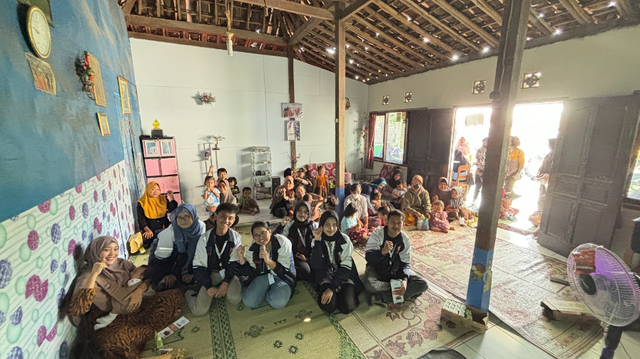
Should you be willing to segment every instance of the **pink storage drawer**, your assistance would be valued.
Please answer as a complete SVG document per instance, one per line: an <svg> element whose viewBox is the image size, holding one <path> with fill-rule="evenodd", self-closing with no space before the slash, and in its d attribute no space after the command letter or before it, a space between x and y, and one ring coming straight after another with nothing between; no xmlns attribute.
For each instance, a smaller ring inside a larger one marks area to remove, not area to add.
<svg viewBox="0 0 640 359"><path fill-rule="evenodd" d="M160 169L161 173L163 176L170 175L174 175L178 174L177 165L177 159L175 158L164 158L159 160L160 164Z"/></svg>
<svg viewBox="0 0 640 359"><path fill-rule="evenodd" d="M180 190L179 183L179 179L176 175L171 177L164 177L162 192L165 193L169 190L173 191L174 192L179 192Z"/></svg>
<svg viewBox="0 0 640 359"><path fill-rule="evenodd" d="M145 159L145 163L146 175L149 176L160 176L161 174L161 165L160 160L156 159Z"/></svg>

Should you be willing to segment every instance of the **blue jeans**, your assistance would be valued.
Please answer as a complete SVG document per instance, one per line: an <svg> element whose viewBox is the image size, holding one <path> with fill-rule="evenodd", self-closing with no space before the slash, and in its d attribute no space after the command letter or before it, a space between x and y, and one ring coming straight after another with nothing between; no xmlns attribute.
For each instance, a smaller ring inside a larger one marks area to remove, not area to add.
<svg viewBox="0 0 640 359"><path fill-rule="evenodd" d="M242 296L243 304L250 308L255 308L261 305L265 299L270 306L276 309L284 308L287 304L291 296L291 289L287 283L274 274L275 283L269 285L268 275L262 275L254 278L248 286L243 289Z"/></svg>

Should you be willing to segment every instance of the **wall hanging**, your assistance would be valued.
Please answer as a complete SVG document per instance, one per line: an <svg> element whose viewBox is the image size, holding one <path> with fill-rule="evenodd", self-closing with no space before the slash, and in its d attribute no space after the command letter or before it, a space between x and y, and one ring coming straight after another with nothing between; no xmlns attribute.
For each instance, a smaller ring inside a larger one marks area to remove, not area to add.
<svg viewBox="0 0 640 359"><path fill-rule="evenodd" d="M300 103L283 103L281 104L282 112L282 118L302 118L303 116L302 108L302 104Z"/></svg>
<svg viewBox="0 0 640 359"><path fill-rule="evenodd" d="M97 113L97 117L101 134L103 137L110 136L110 132L107 115L104 113Z"/></svg>
<svg viewBox="0 0 640 359"><path fill-rule="evenodd" d="M481 94L485 92L486 86L486 80L476 80L478 81L474 81L472 89L472 94Z"/></svg>
<svg viewBox="0 0 640 359"><path fill-rule="evenodd" d="M211 92L205 92L201 93L199 91L196 95L200 105L211 105L216 102L216 98L214 96L213 97Z"/></svg>
<svg viewBox="0 0 640 359"><path fill-rule="evenodd" d="M404 103L410 103L412 100L412 93L410 92L406 92L404 96Z"/></svg>
<svg viewBox="0 0 640 359"><path fill-rule="evenodd" d="M88 52L84 52L84 54L76 59L75 65L77 74L82 84L82 90L87 93L87 96L93 100L95 100L94 90L94 86L95 72L92 68L89 62L88 57Z"/></svg>
<svg viewBox="0 0 640 359"><path fill-rule="evenodd" d="M122 113L126 115L127 114L131 114L131 109L129 92L128 81L122 77L118 77L118 81Z"/></svg>
<svg viewBox="0 0 640 359"><path fill-rule="evenodd" d="M389 97L390 96L386 95L384 97L383 95L382 101L382 105L386 105L385 106L389 104Z"/></svg>
<svg viewBox="0 0 640 359"><path fill-rule="evenodd" d="M47 62L37 58L29 53L25 53L26 58L29 63L34 80L34 84L37 89L51 94L56 95L56 85L55 76L50 66Z"/></svg>
<svg viewBox="0 0 640 359"><path fill-rule="evenodd" d="M523 77L522 89L536 88L540 87L540 82L541 72L538 72L534 73L525 73Z"/></svg>
<svg viewBox="0 0 640 359"><path fill-rule="evenodd" d="M296 120L288 120L286 125L287 133L287 140L290 141L300 141L300 122Z"/></svg>

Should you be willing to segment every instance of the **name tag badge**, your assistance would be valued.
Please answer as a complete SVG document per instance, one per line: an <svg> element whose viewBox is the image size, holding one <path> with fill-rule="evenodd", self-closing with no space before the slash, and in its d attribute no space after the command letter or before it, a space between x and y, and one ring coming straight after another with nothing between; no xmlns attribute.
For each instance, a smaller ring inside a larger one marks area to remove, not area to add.
<svg viewBox="0 0 640 359"><path fill-rule="evenodd" d="M223 280L225 277L225 269L223 269L219 271L219 273Z"/></svg>

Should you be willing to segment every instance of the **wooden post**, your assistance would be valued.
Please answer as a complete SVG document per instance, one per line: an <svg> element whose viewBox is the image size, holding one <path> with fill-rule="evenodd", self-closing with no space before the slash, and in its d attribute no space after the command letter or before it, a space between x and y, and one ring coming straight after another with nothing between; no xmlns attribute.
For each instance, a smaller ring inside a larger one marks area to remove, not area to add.
<svg viewBox="0 0 640 359"><path fill-rule="evenodd" d="M288 45L288 67L289 89L289 103L295 103L295 92L294 69L294 61L295 55L294 50L292 45ZM292 158L297 155L297 145L295 140L290 142L290 151ZM289 120L295 120L293 117Z"/></svg>
<svg viewBox="0 0 640 359"><path fill-rule="evenodd" d="M467 295L467 304L485 311L489 309L490 294L492 275L492 259L494 250L504 179L504 174L508 145L512 124L512 118L520 77L520 72L526 36L527 25L531 0L506 0L505 5L497 65L494 91L491 94L493 108L486 156L485 169L483 176L483 190L473 257Z"/></svg>
<svg viewBox="0 0 640 359"><path fill-rule="evenodd" d="M335 55L335 145L336 183L335 192L336 196L339 200L339 204L336 208L338 214L341 216L345 194L345 143L346 139L345 118L345 109L346 87L345 79L346 63L346 41L345 20L341 20L341 13L344 8L344 1L339 1L336 5L335 32L335 44L336 48Z"/></svg>

